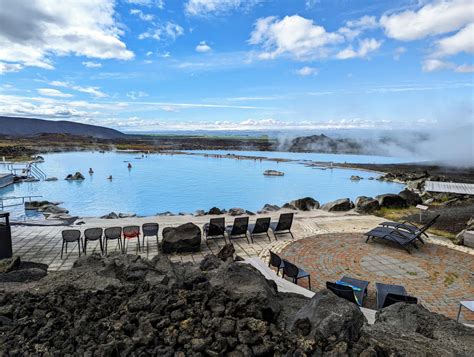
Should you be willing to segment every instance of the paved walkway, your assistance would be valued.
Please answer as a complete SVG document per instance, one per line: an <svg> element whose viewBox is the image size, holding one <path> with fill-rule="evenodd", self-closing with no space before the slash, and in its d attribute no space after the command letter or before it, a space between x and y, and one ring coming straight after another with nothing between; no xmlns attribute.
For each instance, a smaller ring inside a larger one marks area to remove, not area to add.
<svg viewBox="0 0 474 357"><path fill-rule="evenodd" d="M264 260L268 258L268 250L279 252L285 257L311 272L313 291L323 288L326 281L334 281L343 275L348 275L371 281L367 308L374 308L375 304L374 292L375 282L396 283L406 286L409 293L420 298L422 303L431 310L440 312L450 317L455 317L459 300L474 300L473 280L474 262L474 249L454 246L442 238L430 237L427 241L437 244L427 244L417 251L410 255L403 250L383 243L375 242L365 243L362 234L375 226L383 220L377 217L352 213L331 213L318 210L309 212L300 212L296 213L292 231L296 239L292 241L289 235L282 235L276 240L273 235L270 242L267 237L256 238L254 243L250 244L244 239L233 240L237 254L244 258L260 257ZM48 264L51 271L70 269L78 256L77 245L71 245L62 260L60 256L62 242L61 231L66 228L74 228L83 231L87 228L135 225L140 225L146 222L155 222L160 224L160 240L162 228L193 222L200 227L209 220L209 216L196 217L190 216L172 216L165 217L129 218L116 220L86 219L84 225L69 227L38 227L16 226L12 227L14 254L26 260ZM216 253L224 244L223 240L209 242L209 248L203 241L200 252L192 254L170 254L171 261L198 262L208 253ZM149 238L148 250L143 250L140 254L149 258L159 254L155 238ZM254 216L249 219L251 223L260 217L271 217L274 222L278 219L280 212ZM97 242L88 242L88 254L101 251ZM136 245L130 244L128 253L136 253ZM226 223L231 225L233 218L226 215ZM109 246L109 252L117 249L112 242ZM465 314L467 320L474 320L474 315Z"/></svg>
<svg viewBox="0 0 474 357"><path fill-rule="evenodd" d="M176 226L191 221L200 227L209 221L210 216L195 217L191 216L158 216L156 217L115 219L110 220L93 218L85 219L85 225L67 227L61 226L46 227L36 226L13 226L12 230L14 255L19 255L23 259L48 264L50 271L70 269L78 256L77 244L69 244L68 253L64 255L62 260L60 255L62 243L61 233L62 229L78 229L83 232L86 228L99 227L105 228L114 226L139 225L148 222L154 222L160 224L160 241L163 228ZM363 232L374 226L381 220L377 217L352 214L332 214L321 211L298 212L295 217L292 230L297 238L302 238L319 233L325 233L336 227L340 231L354 231ZM278 241L272 236L271 243L266 236L256 238L254 244L248 244L245 239L233 240L237 254L245 258L258 256L261 252L270 249L275 243L287 241L291 238L287 235L281 235ZM169 255L173 261L188 261L199 262L206 254L215 253L225 244L223 240L209 242L209 247L203 242L201 246L201 251L194 254L175 254ZM148 250L144 250L140 254L150 258L158 254L156 239L149 237L148 241L149 245ZM259 217L271 217L274 221L278 220L280 212L254 216L249 219L251 224ZM88 242L87 249L88 254L101 251L98 242ZM136 253L136 243L132 240L128 248L129 253ZM117 248L115 242L109 241L109 253ZM225 216L227 224L231 224L234 217Z"/></svg>
<svg viewBox="0 0 474 357"><path fill-rule="evenodd" d="M404 250L387 243L376 241L370 241L366 245L365 238L360 234L349 234L337 233L317 235L292 242L279 244L274 248L281 256L308 271L311 275L313 291L325 288L325 281L335 281L344 275L369 281L369 294L365 307L375 309L375 282L404 285L410 295L418 297L421 303L431 311L440 313L452 318L456 318L460 300L474 300L474 259L472 255L453 250L446 247L428 243L409 254ZM464 314L464 320L474 320L474 314ZM306 281L302 279L300 284L305 287Z"/></svg>

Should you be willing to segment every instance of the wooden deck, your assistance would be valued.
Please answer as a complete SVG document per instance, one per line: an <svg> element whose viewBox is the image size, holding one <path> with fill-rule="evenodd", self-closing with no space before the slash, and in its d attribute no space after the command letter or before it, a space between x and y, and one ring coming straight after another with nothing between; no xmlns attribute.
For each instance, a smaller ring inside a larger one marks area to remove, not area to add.
<svg viewBox="0 0 474 357"><path fill-rule="evenodd" d="M439 192L452 193L461 194L474 195L474 184L462 183L443 182L431 181L425 181L425 190L432 192Z"/></svg>

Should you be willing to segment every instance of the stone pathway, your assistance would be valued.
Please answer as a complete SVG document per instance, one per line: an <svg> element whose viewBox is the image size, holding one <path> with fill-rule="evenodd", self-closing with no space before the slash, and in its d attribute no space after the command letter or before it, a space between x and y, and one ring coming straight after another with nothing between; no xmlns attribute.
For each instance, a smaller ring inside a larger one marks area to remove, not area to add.
<svg viewBox="0 0 474 357"><path fill-rule="evenodd" d="M390 244L378 241L371 241L366 244L363 236L359 234L349 234L338 233L317 235L288 243L284 242L273 247L273 251L277 252L284 258L294 263L311 274L313 291L325 288L326 281L336 281L344 275L370 281L368 300L363 302L365 307L375 309L375 282L404 285L410 295L418 297L421 303L431 311L440 313L452 318L456 317L460 300L474 300L474 259L472 255L460 252L441 246L428 243L415 250L411 254ZM472 323L474 315L466 313L463 319ZM302 278L300 284L306 287L306 280Z"/></svg>
<svg viewBox="0 0 474 357"><path fill-rule="evenodd" d="M335 281L343 275L347 275L371 281L367 308L375 308L375 282L381 282L404 285L410 294L419 297L422 303L431 310L455 318L460 300L474 300L474 275L474 250L464 247L455 246L443 239L431 236L427 241L437 244L427 244L411 255L396 247L377 241L366 244L362 234L380 223L382 219L372 216L349 213L331 213L318 210L309 212L298 212L295 216L292 230L295 237L293 241L289 235L280 235L277 240L272 236L270 243L267 237L257 237L252 245L244 239L233 240L237 254L244 258L258 257L267 262L269 249L279 253L311 273L313 291L325 287L325 281ZM209 216L196 217L190 216L131 218L113 220L88 218L84 225L69 227L12 226L13 246L14 254L26 260L48 264L50 271L70 269L78 256L77 245L70 245L62 260L60 256L62 242L61 233L63 229L79 229L83 232L87 228L138 225L148 222L160 223L160 241L162 228L193 222L200 227L209 221ZM223 239L210 241L209 246L202 242L201 251L193 254L170 254L170 260L184 262L199 262L208 253L217 253L224 244ZM159 253L155 238L148 237L148 249L141 250L140 255L151 258ZM280 212L250 216L250 224L260 217L271 217L273 222L278 220ZM101 252L98 242L88 242L88 254ZM137 253L135 240L128 246L128 253ZM109 245L109 252L117 249L113 240ZM466 314L464 319L474 321L474 314ZM226 215L226 223L231 225L233 218ZM301 285L305 286L306 282L300 281Z"/></svg>

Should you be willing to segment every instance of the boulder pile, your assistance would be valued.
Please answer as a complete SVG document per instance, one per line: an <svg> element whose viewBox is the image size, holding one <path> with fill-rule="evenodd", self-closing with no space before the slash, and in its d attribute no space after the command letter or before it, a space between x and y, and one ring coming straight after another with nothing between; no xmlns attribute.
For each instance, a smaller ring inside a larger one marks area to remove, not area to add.
<svg viewBox="0 0 474 357"><path fill-rule="evenodd" d="M222 259L212 255L205 257L201 264L172 263L162 254L150 260L131 255L113 255L103 258L93 255L79 259L70 271L52 273L31 286L0 294L0 355L93 355L118 356L141 355L176 356L274 356L351 355L378 356L420 355L441 356L451 355L464 356L472 355L474 330L418 306L397 304L378 312L375 325L369 326L364 316L355 304L339 298L327 290L320 291L311 299L294 294L279 293L275 283L268 280L252 266L233 261L229 246L226 254L221 255Z"/></svg>

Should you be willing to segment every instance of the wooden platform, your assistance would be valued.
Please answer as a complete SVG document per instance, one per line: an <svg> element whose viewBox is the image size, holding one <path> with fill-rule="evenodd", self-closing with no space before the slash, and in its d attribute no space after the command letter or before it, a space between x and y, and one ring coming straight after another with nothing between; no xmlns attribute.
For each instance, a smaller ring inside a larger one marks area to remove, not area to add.
<svg viewBox="0 0 474 357"><path fill-rule="evenodd" d="M462 183L445 182L429 181L425 181L425 190L431 192L437 192L452 193L461 194L474 195L474 184Z"/></svg>

